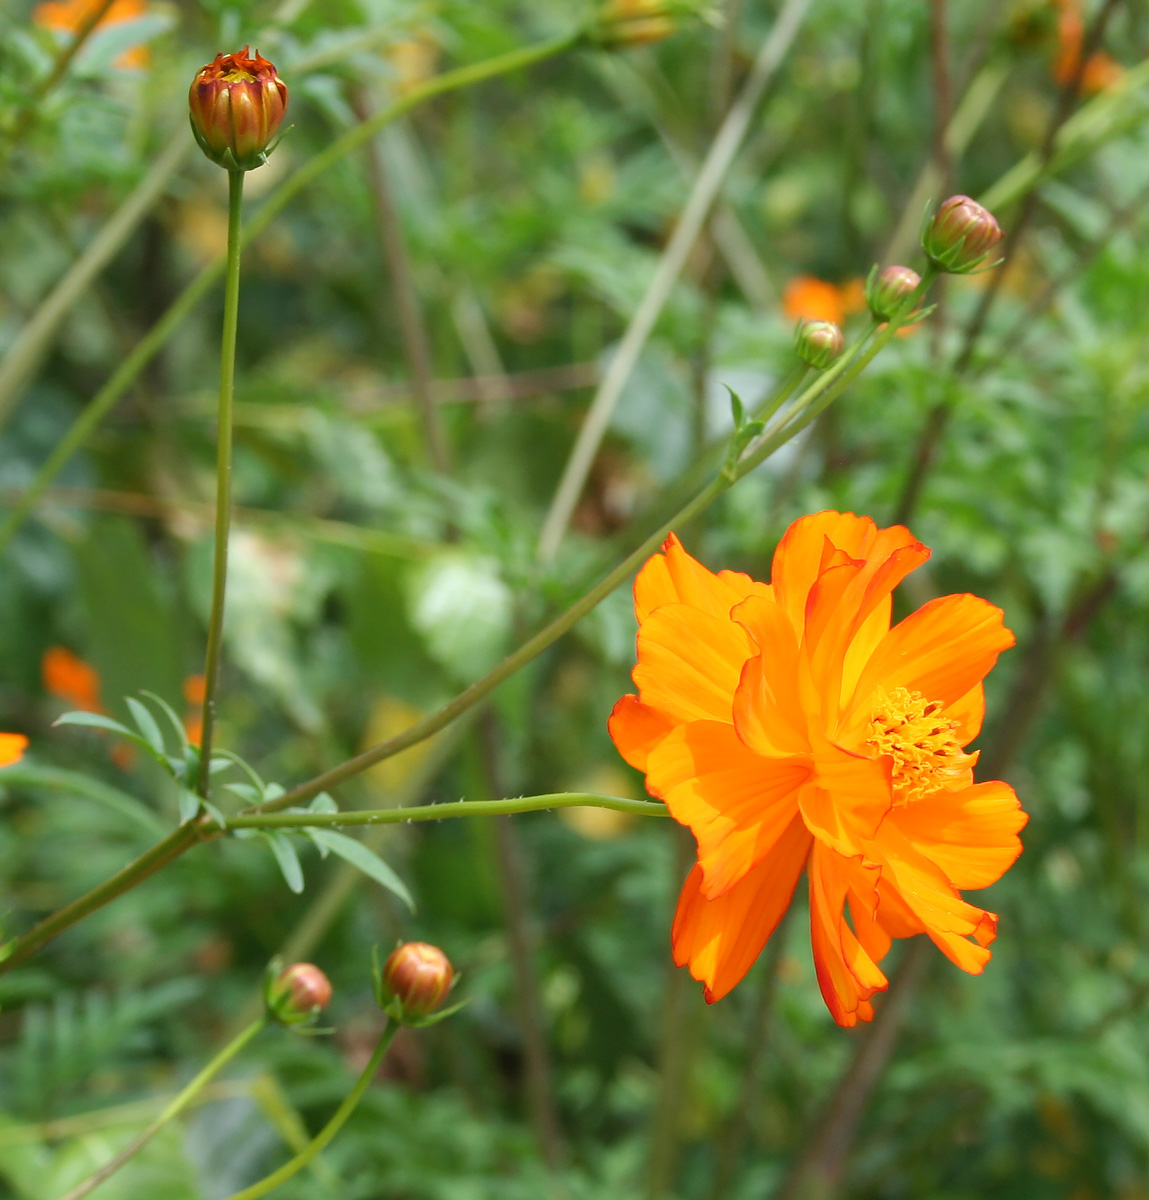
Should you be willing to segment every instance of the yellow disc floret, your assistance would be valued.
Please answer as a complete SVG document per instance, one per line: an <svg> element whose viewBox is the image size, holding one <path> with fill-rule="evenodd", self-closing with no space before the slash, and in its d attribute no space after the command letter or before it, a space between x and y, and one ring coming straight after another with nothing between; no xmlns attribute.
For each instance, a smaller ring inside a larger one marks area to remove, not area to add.
<svg viewBox="0 0 1149 1200"><path fill-rule="evenodd" d="M965 783L978 755L965 754L957 735L960 725L957 720L939 715L944 706L941 701L931 701L919 692L897 687L888 692L880 689L876 696L866 746L873 754L891 757L895 803L903 804L922 799L945 787Z"/></svg>

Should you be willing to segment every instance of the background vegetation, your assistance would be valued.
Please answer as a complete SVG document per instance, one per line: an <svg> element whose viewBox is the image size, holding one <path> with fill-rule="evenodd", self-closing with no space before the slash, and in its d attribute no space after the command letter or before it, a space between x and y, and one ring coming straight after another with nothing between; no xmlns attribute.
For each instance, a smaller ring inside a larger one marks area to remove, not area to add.
<svg viewBox="0 0 1149 1200"><path fill-rule="evenodd" d="M538 532L596 383L654 272L704 154L781 7L767 0L725 0L668 41L622 53L585 49L422 106L302 191L246 252L240 324L234 542L219 739L288 785L410 725L479 675L656 526L698 447L730 429L726 383L751 403L789 369L792 319L813 306L856 322L858 281L875 261L921 265L914 238L923 200L957 190L998 200L1008 262L992 274L946 281L937 313L891 347L803 440L773 458L679 535L704 562L767 576L774 543L794 516L832 506L905 521L935 552L921 591L975 591L1002 605L1021 642L993 676L982 766L1013 781L1031 815L1023 858L984 901L1003 918L992 964L981 979L911 952L872 1029L838 1030L817 995L800 896L791 919L742 987L716 1007L669 961L669 919L691 846L673 825L600 810L402 826L365 835L415 893L415 916L365 876L298 843L307 887L294 895L263 842L225 839L197 849L0 980L0 1195L51 1200L111 1156L246 1018L272 954L313 959L336 984L328 1038L264 1032L193 1113L101 1189L106 1199L223 1197L273 1166L331 1115L383 1022L370 996L370 947L416 936L443 945L462 974L468 1008L432 1030L404 1033L343 1136L281 1196L411 1200L883 1198L1149 1198L1149 958L1145 946L1149 853L1149 378L1143 349L1149 332L1149 14L1141 0L814 0L753 121L716 206L630 378L557 557L540 566ZM0 20L0 501L16 504L52 448L185 284L224 247L227 180L193 149L185 87L216 50L257 44L293 89L287 140L248 182L249 210L338 135L436 72L565 32L578 16L568 0L190 0L116 5L72 57L84 4L15 2ZM0 859L5 933L15 933L105 878L175 823L175 790L147 761L100 733L51 725L66 707L127 716L123 698L147 689L192 715L209 598L220 288L190 312L64 469L5 551L0 578L0 726L31 736L26 762L3 777ZM641 782L615 755L604 722L633 665L633 616L623 587L472 719L343 787L340 800L361 807L581 789L641 796ZM107 265L44 316L100 237ZM109 234L113 214L148 188L133 219ZM438 453L426 438L428 400L445 435Z"/></svg>

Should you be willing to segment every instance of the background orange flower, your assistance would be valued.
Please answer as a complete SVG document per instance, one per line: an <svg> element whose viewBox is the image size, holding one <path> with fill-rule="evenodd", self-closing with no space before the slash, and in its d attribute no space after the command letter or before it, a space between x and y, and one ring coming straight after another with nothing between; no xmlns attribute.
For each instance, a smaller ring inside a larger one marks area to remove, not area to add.
<svg viewBox="0 0 1149 1200"><path fill-rule="evenodd" d="M96 669L63 646L52 646L43 655L41 666L42 679L45 690L50 694L64 701L73 708L93 712L104 712L100 697L100 678Z"/></svg>
<svg viewBox="0 0 1149 1200"><path fill-rule="evenodd" d="M33 11L33 21L44 28L58 32L76 34L100 7L101 0L43 0ZM97 29L139 18L146 14L147 8L145 0L114 0L107 12L97 23ZM147 46L141 45L128 48L116 58L116 66L126 69L145 69L150 63L150 52Z"/></svg>
<svg viewBox="0 0 1149 1200"><path fill-rule="evenodd" d="M984 709L982 679L1013 640L998 608L972 595L943 596L891 628L892 591L930 552L903 527L880 529L868 518L828 511L796 521L777 546L770 586L728 571L714 575L688 555L673 534L635 579L638 661L632 676L640 691L619 701L610 718L610 733L625 760L646 773L647 786L696 837L699 859L684 885L672 932L675 960L705 984L708 1002L726 995L750 968L787 908L803 868L809 880L812 946L821 991L836 1021L844 1026L872 1017L871 996L888 985L879 965L894 938L926 933L960 968L978 974L988 960L998 918L965 902L958 889L988 887L1017 859L1025 816L1008 784L972 782L976 755L964 751L980 730Z"/></svg>

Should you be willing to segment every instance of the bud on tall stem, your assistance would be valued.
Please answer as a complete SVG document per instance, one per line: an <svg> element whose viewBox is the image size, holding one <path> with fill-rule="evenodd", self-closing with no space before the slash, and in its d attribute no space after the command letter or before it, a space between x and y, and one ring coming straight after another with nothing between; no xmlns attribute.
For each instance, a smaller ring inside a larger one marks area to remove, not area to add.
<svg viewBox="0 0 1149 1200"><path fill-rule="evenodd" d="M230 170L250 170L265 164L285 115L289 90L279 77L273 64L256 52L254 57L249 56L249 46L241 51L225 55L221 53L197 73L189 91L189 109L192 130L201 149L215 163Z"/></svg>
<svg viewBox="0 0 1149 1200"><path fill-rule="evenodd" d="M454 971L444 952L437 947L426 943L414 942L401 945L393 951L384 964L379 981L379 995L381 1006L398 1021L403 1022L424 1018L436 1010L447 996L454 981Z"/></svg>
<svg viewBox="0 0 1149 1200"><path fill-rule="evenodd" d="M798 322L795 330L794 341L795 352L802 361L818 370L826 369L840 356L844 348L844 336L842 330L836 323L828 321L810 320L804 318Z"/></svg>
<svg viewBox="0 0 1149 1200"><path fill-rule="evenodd" d="M947 273L970 274L984 263L990 251L1004 236L996 219L986 208L967 196L958 194L945 200L923 229L922 245L927 257L936 268Z"/></svg>

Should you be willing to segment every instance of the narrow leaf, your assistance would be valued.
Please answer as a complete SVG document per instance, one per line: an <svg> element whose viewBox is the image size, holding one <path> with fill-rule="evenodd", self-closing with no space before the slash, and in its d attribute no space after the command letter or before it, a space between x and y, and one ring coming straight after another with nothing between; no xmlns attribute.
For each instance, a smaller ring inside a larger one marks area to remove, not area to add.
<svg viewBox="0 0 1149 1200"><path fill-rule="evenodd" d="M151 713L143 704L131 697L124 697L141 734L156 753L165 755L165 744L163 736L155 719Z"/></svg>
<svg viewBox="0 0 1149 1200"><path fill-rule="evenodd" d="M162 711L168 719L176 733L185 754L190 744L188 740L184 724L171 706L156 694L143 689L140 694L148 699Z"/></svg>
<svg viewBox="0 0 1149 1200"><path fill-rule="evenodd" d="M63 714L54 722L54 726L74 726L94 728L116 733L131 740L138 741L139 737L124 725L102 714L83 711L72 711Z"/></svg>
<svg viewBox="0 0 1149 1200"><path fill-rule="evenodd" d="M307 834L319 845L324 846L356 867L402 900L412 912L415 908L415 903L407 887L393 869L373 852L352 837L326 829L308 829Z"/></svg>
<svg viewBox="0 0 1149 1200"><path fill-rule="evenodd" d="M200 808L200 797L186 788L181 788L179 795L179 820L181 825L195 818Z"/></svg>
<svg viewBox="0 0 1149 1200"><path fill-rule="evenodd" d="M290 890L297 894L304 890L304 880L302 868L295 847L287 837L275 832L267 832L266 836L284 878Z"/></svg>

